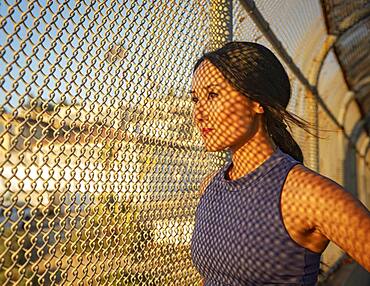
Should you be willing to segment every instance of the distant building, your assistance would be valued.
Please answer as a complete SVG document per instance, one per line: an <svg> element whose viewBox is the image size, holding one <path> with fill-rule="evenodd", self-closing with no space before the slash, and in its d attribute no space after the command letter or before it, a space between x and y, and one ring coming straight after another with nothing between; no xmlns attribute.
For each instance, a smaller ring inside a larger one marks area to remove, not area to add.
<svg viewBox="0 0 370 286"><path fill-rule="evenodd" d="M16 116L8 112L3 112L0 123L2 134L1 147L5 156L0 159L0 185L4 198L3 207L9 206L15 197L18 205L28 204L30 208L41 208L62 205L61 212L68 208L72 211L83 210L90 205L96 203L96 196L100 193L115 193L119 199L134 204L136 209L143 208L150 210L158 209L158 204L165 204L168 209L177 209L177 214L164 212L144 218L153 220L156 231L155 239L168 241L174 238L165 234L170 230L180 234L173 227L188 228L188 223L180 222L175 217L189 216L183 208L179 208L177 199L186 196L192 197L191 192L184 192L188 187L185 174L187 166L179 158L181 153L200 152L191 148L190 115L185 113L189 110L188 102L171 94L166 97L152 99L148 96L135 104L126 103L121 107L102 108L100 112L93 106L70 105L60 104L43 109L42 107L17 109Z"/></svg>

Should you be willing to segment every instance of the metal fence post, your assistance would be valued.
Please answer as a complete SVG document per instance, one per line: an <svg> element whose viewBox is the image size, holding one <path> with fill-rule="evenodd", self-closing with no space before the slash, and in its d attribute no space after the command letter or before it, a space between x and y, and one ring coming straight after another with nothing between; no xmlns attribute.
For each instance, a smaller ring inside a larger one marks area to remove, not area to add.
<svg viewBox="0 0 370 286"><path fill-rule="evenodd" d="M209 33L210 34L209 41L207 48L207 52L215 50L221 47L228 42L232 41L233 37L232 16L233 13L232 0L211 0L210 7L210 17L211 15ZM229 161L231 160L231 155L230 151L226 151L226 160Z"/></svg>
<svg viewBox="0 0 370 286"><path fill-rule="evenodd" d="M210 35L209 40L210 41L207 47L207 51L211 51L221 47L221 46L230 41L232 41L232 0L211 0L210 5L210 27L209 31Z"/></svg>

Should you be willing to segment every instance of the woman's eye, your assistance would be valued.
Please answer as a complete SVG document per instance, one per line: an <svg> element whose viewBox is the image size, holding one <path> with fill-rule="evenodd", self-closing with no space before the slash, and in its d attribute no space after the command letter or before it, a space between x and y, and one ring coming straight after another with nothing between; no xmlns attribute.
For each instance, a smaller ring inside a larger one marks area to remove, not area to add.
<svg viewBox="0 0 370 286"><path fill-rule="evenodd" d="M219 95L213 92L209 92L211 93L208 93L208 98L213 98ZM191 101L195 103L198 102L198 98L197 97L193 97L192 96Z"/></svg>
<svg viewBox="0 0 370 286"><path fill-rule="evenodd" d="M208 93L208 96L212 98L217 96L219 94L213 93L215 92L212 92Z"/></svg>

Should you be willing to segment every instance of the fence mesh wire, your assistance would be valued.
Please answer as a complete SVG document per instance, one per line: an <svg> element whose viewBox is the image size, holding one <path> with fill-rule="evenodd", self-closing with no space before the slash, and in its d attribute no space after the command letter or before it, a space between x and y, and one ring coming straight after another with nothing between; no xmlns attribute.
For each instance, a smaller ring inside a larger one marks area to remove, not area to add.
<svg viewBox="0 0 370 286"><path fill-rule="evenodd" d="M203 1L17 1L1 3L1 155L0 170L1 200L0 282L4 285L58 284L69 285L133 284L164 285L174 281L187 286L199 279L189 260L189 242L196 200L197 184L204 174L204 164L220 164L223 154L205 155L191 121L190 99L187 94L192 64L205 48L208 40L209 4Z"/></svg>
<svg viewBox="0 0 370 286"><path fill-rule="evenodd" d="M226 38L215 39L217 33L236 40L258 41L270 47L270 45L237 1L232 1L232 13L221 9L219 13L232 14L232 29L214 21L216 7L225 7L226 1L77 1L2 1L0 8L0 75L1 79L0 114L0 283L4 285L37 285L41 284L88 285L147 285L193 285L200 277L191 264L189 248L199 183L205 175L221 166L228 154L220 152L210 154L203 151L200 137L192 124L191 113L191 99L187 93L193 64L202 53ZM308 30L306 26L317 18L315 4L304 4L301 8L304 18L302 25L290 30L280 27L276 9L277 1L261 1L258 6L273 26L293 57L301 38ZM288 109L303 117L308 107L305 97L307 92L302 84L287 68L291 78L292 96ZM303 133L296 131L296 135L306 157L315 152ZM298 62L303 63L303 56Z"/></svg>

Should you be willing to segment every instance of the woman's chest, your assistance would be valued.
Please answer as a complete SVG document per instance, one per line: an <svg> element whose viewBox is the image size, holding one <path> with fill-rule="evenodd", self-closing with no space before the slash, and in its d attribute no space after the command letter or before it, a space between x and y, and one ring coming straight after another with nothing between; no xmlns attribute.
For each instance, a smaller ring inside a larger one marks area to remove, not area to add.
<svg viewBox="0 0 370 286"><path fill-rule="evenodd" d="M240 279L260 279L264 276L268 277L274 275L276 271L284 271L281 261L284 255L287 260L290 254L282 252L283 246L286 242L289 250L289 241L285 235L283 226L279 223L280 219L278 209L279 199L257 194L244 196L234 193L226 193L212 196L208 194L202 198L198 206L196 215L197 219L192 240L192 252L193 260L200 272L207 276L207 271L214 271L214 273L227 273L233 277L240 277Z"/></svg>

